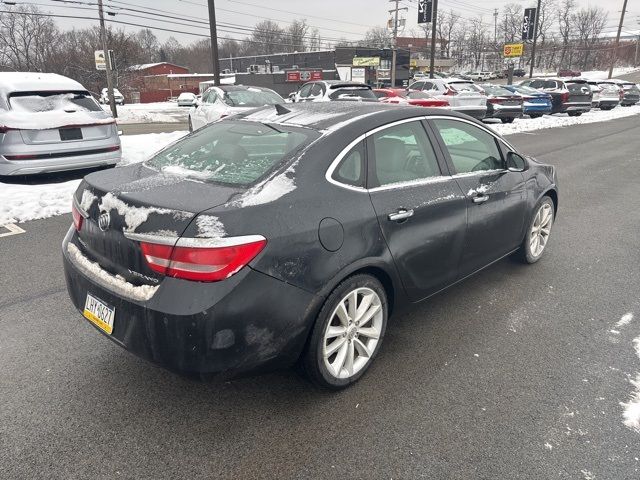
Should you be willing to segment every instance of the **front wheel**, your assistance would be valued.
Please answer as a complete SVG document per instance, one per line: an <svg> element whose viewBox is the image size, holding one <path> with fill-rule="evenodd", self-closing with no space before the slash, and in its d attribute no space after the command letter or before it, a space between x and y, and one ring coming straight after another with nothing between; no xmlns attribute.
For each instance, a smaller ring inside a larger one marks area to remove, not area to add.
<svg viewBox="0 0 640 480"><path fill-rule="evenodd" d="M535 263L541 258L548 243L554 220L555 209L553 201L549 196L544 196L534 211L535 212L529 225L524 239L519 251L521 259L526 263L531 264Z"/></svg>
<svg viewBox="0 0 640 480"><path fill-rule="evenodd" d="M302 359L302 365L307 375L312 382L321 387L336 390L344 388L356 381L366 372L379 350L386 328L388 312L387 297L384 288L375 277L365 274L358 274L346 279L334 289L327 299L318 316Z"/></svg>

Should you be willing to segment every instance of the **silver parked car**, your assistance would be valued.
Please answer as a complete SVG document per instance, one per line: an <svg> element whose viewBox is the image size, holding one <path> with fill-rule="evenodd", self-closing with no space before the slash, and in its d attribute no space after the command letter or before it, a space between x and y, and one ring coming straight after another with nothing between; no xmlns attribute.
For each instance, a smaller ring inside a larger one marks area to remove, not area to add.
<svg viewBox="0 0 640 480"><path fill-rule="evenodd" d="M449 78L445 79L434 79L422 80L409 85L408 90L417 90L426 92L437 98L449 101L450 109L473 117L477 119L482 119L486 116L487 108L487 96L483 89L476 85L473 81L456 78Z"/></svg>
<svg viewBox="0 0 640 480"><path fill-rule="evenodd" d="M114 165L121 160L121 145L115 121L108 113L104 111L87 90L79 83L66 77L54 74L7 72L0 74L0 176L34 174Z"/></svg>

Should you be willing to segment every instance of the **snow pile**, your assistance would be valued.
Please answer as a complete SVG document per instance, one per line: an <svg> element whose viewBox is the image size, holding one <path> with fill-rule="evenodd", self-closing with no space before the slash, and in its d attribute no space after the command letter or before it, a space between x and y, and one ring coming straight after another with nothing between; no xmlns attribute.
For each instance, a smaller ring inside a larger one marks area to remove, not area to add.
<svg viewBox="0 0 640 480"><path fill-rule="evenodd" d="M174 102L159 102L155 103L127 104L123 106L117 106L118 118L116 123L120 124L155 123L186 123L188 119L188 114L191 107L180 107ZM110 112L110 105L101 105L105 111Z"/></svg>
<svg viewBox="0 0 640 480"><path fill-rule="evenodd" d="M501 135L509 135L518 133L552 128L556 128L574 125L608 121L640 114L640 105L636 105L629 107L617 107L609 111L593 110L578 117L570 117L566 114L546 115L537 119L531 119L525 118L515 119L513 123L509 124L491 124L487 123L486 125Z"/></svg>
<svg viewBox="0 0 640 480"><path fill-rule="evenodd" d="M625 427L626 426L640 434L640 372L636 376L635 380L631 379L630 383L634 386L635 390L631 394L631 399L627 402L621 402L620 404L624 409L623 415ZM621 317L621 318L616 324L617 327L621 327L626 325L632 321L634 317L632 313L627 313ZM640 358L640 337L636 337L633 341L633 345L637 356Z"/></svg>
<svg viewBox="0 0 640 480"><path fill-rule="evenodd" d="M104 286L114 291L123 296L140 301L147 301L153 297L159 286L144 285L136 286L128 282L122 277L118 275L114 276L102 269L98 263L93 262L86 258L74 244L70 243L67 246L67 251L72 262L86 275L99 282Z"/></svg>
<svg viewBox="0 0 640 480"><path fill-rule="evenodd" d="M581 72L581 76L586 78L593 79L608 79L608 70L605 71L589 71ZM612 78L633 73L640 70L636 67L615 67L613 73Z"/></svg>
<svg viewBox="0 0 640 480"><path fill-rule="evenodd" d="M35 185L0 183L0 225L34 220L67 213L71 211L72 196L81 180L71 180L66 182ZM167 133L126 136L121 137L123 154L121 166L141 162L149 158L153 153L185 135L188 132L173 132ZM84 208L91 204L96 198L92 199L83 195L80 205Z"/></svg>
<svg viewBox="0 0 640 480"><path fill-rule="evenodd" d="M197 237L202 238L221 238L225 236L226 232L224 226L221 221L217 217L208 215L201 215L196 219L196 223L198 228L198 232Z"/></svg>

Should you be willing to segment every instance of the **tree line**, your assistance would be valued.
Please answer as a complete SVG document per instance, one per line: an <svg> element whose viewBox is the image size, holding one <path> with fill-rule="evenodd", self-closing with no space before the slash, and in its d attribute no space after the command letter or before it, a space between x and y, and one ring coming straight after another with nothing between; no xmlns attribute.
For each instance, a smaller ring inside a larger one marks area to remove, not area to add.
<svg viewBox="0 0 640 480"><path fill-rule="evenodd" d="M7 7L10 13L0 13L0 70L37 71L58 73L76 79L92 91L98 91L103 87L104 74L94 68L94 51L102 48L98 26L60 30L53 18L39 15L45 13L33 4ZM551 70L559 68L602 69L608 66L613 52L613 40L602 39L608 19L606 12L601 7L591 6L578 8L575 0L542 0L539 19L538 48L535 61L538 68ZM502 64L501 53L503 43L520 42L523 13L523 5L511 3L502 8L498 16L466 18L453 9L439 13L437 27L440 57L454 59L457 69L497 68ZM235 39L224 37L219 40L220 58L300 51L311 51L339 46L362 46L388 48L392 46L393 40L390 30L384 27L373 27L359 40L354 42L345 38L322 38L318 29L312 27L302 18L283 27L270 20L259 21L245 36ZM185 44L171 37L161 42L151 29L143 28L136 32L126 31L111 24L107 30L108 46L115 52L117 77L123 84L132 73L128 68L132 65L165 61L187 67L194 73L211 72L210 40L205 37ZM634 58L635 42L622 43L618 54L619 64L631 64ZM404 36L430 38L431 25L427 24L421 30L405 32ZM520 66L530 63L526 53ZM424 48L421 53L428 56L428 48Z"/></svg>

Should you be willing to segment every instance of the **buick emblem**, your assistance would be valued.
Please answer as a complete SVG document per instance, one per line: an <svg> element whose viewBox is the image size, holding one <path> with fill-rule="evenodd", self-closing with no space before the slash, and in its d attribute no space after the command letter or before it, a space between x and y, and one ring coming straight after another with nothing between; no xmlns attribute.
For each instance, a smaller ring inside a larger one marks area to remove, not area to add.
<svg viewBox="0 0 640 480"><path fill-rule="evenodd" d="M110 216L109 211L105 213L101 214L98 219L98 225L101 231L105 232L109 227L110 225Z"/></svg>

